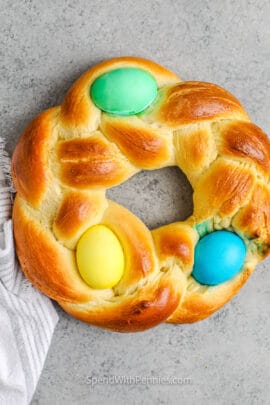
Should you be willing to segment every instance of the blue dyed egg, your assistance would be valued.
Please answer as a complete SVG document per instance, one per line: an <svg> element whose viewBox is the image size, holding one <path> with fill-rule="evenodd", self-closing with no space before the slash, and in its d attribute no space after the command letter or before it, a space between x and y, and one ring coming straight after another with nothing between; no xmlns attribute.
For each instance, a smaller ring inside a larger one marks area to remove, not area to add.
<svg viewBox="0 0 270 405"><path fill-rule="evenodd" d="M134 115L143 111L153 102L157 95L157 85L154 77L142 69L129 67L131 68L121 68L110 71L102 75L95 80L91 87L91 97L96 106L105 112L122 116Z"/></svg>
<svg viewBox="0 0 270 405"><path fill-rule="evenodd" d="M241 237L232 232L223 230L219 231L215 231L201 238L197 244L195 250L195 257L192 275L199 283L212 286L217 285L233 278L242 268L246 254L246 247Z"/></svg>

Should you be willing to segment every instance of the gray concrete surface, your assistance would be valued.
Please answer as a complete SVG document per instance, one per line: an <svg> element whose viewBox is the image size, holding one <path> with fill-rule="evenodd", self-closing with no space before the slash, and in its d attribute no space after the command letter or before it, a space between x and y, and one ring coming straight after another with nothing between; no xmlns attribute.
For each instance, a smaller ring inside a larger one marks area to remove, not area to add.
<svg viewBox="0 0 270 405"><path fill-rule="evenodd" d="M206 1L132 0L69 1L51 0L44 1L0 0L0 39L1 133L7 140L8 151L12 153L16 140L26 123L39 112L47 107L58 104L74 79L95 62L116 55L138 55L154 59L177 72L185 79L212 81L224 86L231 91L243 102L254 121L270 134L270 1L227 0ZM120 404L219 404L270 404L269 381L270 318L269 314L270 284L269 260L266 260L236 297L212 318L193 325L163 325L139 335L110 333L79 322L69 317L58 308L60 318L40 381L33 399L32 405L67 404ZM165 169L158 172L142 173L111 192L111 196L133 210L151 227L178 219L184 219L191 211L191 190L185 178L175 169ZM176 377L189 380L177 385L132 383L120 384L89 384L91 377L100 378L105 376Z"/></svg>

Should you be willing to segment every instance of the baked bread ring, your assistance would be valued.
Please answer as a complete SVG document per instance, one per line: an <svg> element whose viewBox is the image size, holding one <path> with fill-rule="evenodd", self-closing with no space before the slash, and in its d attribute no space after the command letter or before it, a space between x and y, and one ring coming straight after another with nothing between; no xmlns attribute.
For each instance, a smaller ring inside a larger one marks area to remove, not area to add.
<svg viewBox="0 0 270 405"><path fill-rule="evenodd" d="M183 82L174 73L151 61L134 57L119 57L96 65L81 76L70 89L61 106L54 107L42 113L29 124L19 139L12 158L12 173L17 192L13 212L14 230L17 252L22 269L29 280L44 293L58 302L65 311L79 319L114 331L127 332L141 331L163 322L181 323L194 322L208 317L233 297L246 281L258 263L269 253L270 231L270 144L266 134L251 122L245 110L235 97L217 85L201 82ZM173 223L151 231L134 215L124 207L106 198L106 189L120 184L143 169L151 170L177 165L186 175L193 188L194 213L186 221Z"/></svg>

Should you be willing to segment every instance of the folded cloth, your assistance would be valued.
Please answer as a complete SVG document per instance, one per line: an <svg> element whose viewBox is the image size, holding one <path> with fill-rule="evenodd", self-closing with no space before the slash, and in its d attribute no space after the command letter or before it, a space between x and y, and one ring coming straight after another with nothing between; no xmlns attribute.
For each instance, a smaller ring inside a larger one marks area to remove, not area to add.
<svg viewBox="0 0 270 405"><path fill-rule="evenodd" d="M11 217L12 199L13 193L10 174L10 161L4 150L4 142L0 137L0 404L7 405L29 404L34 393L50 344L53 332L58 319L57 314L50 300L35 289L24 276L20 268L15 255Z"/></svg>

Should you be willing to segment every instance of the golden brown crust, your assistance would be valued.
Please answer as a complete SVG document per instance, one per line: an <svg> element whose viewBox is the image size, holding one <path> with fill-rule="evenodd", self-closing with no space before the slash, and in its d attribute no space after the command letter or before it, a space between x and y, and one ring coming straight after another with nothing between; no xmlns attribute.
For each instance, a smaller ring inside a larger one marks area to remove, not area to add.
<svg viewBox="0 0 270 405"><path fill-rule="evenodd" d="M64 235L65 237L69 237L76 233L78 228L80 228L97 209L95 202L91 200L88 196L83 193L71 192L64 199L57 214L54 224L60 234Z"/></svg>
<svg viewBox="0 0 270 405"><path fill-rule="evenodd" d="M184 299L169 318L166 322L173 323L192 323L207 318L228 302L240 289L245 283L255 268L245 268L240 274L231 280L216 287L211 287L199 288L195 291L191 291L187 288ZM196 284L194 280L191 281Z"/></svg>
<svg viewBox="0 0 270 405"><path fill-rule="evenodd" d="M102 212L106 210L107 204L104 193L102 192L91 193L85 192L73 191L67 193L64 197L54 220L53 229L54 234L58 240L62 242L67 248L75 248L77 242L82 233L87 230L87 228L100 222Z"/></svg>
<svg viewBox="0 0 270 405"><path fill-rule="evenodd" d="M152 119L174 127L200 122L207 120L231 118L243 120L247 120L248 116L238 100L234 96L224 89L212 83L194 82L184 82L167 88L161 96L161 103L159 108L155 109L155 104L153 107L154 111L152 117Z"/></svg>
<svg viewBox="0 0 270 405"><path fill-rule="evenodd" d="M235 123L235 122L226 126L222 134L223 144L220 152L225 156L241 158L252 163L256 163L261 170L266 174L269 175L270 171L270 142L267 136L260 128L253 124L248 122Z"/></svg>
<svg viewBox="0 0 270 405"><path fill-rule="evenodd" d="M154 129L142 124L139 120L129 118L129 120L126 119L116 118L109 116L105 116L102 121L101 126L102 131L109 139L117 144L124 155L126 155L131 162L140 168L149 169L156 169L165 165L170 160L170 145L165 137L160 136Z"/></svg>
<svg viewBox="0 0 270 405"><path fill-rule="evenodd" d="M13 210L14 230L17 251L23 271L35 286L59 303L66 311L84 321L106 328L123 332L141 331L164 321L179 323L197 321L211 315L235 295L251 274L256 264L270 252L270 191L269 187L270 143L266 135L252 123L238 100L227 91L214 84L197 82L181 82L175 74L152 62L141 58L126 57L113 59L94 66L76 81L66 96L62 105L41 114L26 128L15 149L12 161L12 171L17 193ZM125 208L105 198L106 188L120 184L141 169L155 169L176 164L186 173L194 190L194 213L187 221L170 224L150 232L140 220ZM158 88L158 97L147 110L137 116L127 117L110 116L100 111L91 101L90 86L99 75L116 68L129 66L143 68L155 78ZM195 246L200 236L196 229L203 221L208 232L217 229L230 229L243 237L247 247L246 261L240 273L231 280L214 287L204 286L195 281L192 276ZM81 279L76 263L76 246L82 234L91 226L102 223L114 232L122 245L125 257L125 272L119 283L111 289L93 290Z"/></svg>
<svg viewBox="0 0 270 405"><path fill-rule="evenodd" d="M242 167L237 163L220 158L218 158L200 178L197 183L194 192L194 215L201 220L203 220L218 214L221 216L233 216L242 205L244 204L251 193L255 180L254 174L248 168Z"/></svg>
<svg viewBox="0 0 270 405"><path fill-rule="evenodd" d="M138 332L155 326L162 322L167 320L168 316L174 311L177 306L180 299L180 295L181 289L172 288L172 279L170 283L165 280L161 280L160 283L148 285L145 286L143 292L144 296L137 301L133 296L122 297L122 306L117 305L117 303L103 307L95 307L79 305L75 305L69 302L65 302L59 301L59 303L67 312L81 320L92 324L98 326L115 331L122 332Z"/></svg>
<svg viewBox="0 0 270 405"><path fill-rule="evenodd" d="M270 241L270 192L269 188L264 184L257 183L254 188L250 202L240 210L233 220L233 225L239 228L250 238L258 240L258 243L263 244L269 245Z"/></svg>
<svg viewBox="0 0 270 405"><path fill-rule="evenodd" d="M161 262L166 261L167 258L173 257L178 259L181 263L183 267L187 267L191 269L193 265L194 257L194 247L197 240L197 233L193 230L187 225L183 224L179 223L173 223L169 225L164 226L153 231L152 232L154 239L157 253Z"/></svg>
<svg viewBox="0 0 270 405"><path fill-rule="evenodd" d="M53 127L56 116L59 112L59 107L45 111L32 121L26 128L19 140L14 151L12 161L12 173L14 184L18 193L26 199L30 203L37 206L43 196L48 180L47 170L48 156L48 148L51 142L51 138L53 137Z"/></svg>
<svg viewBox="0 0 270 405"><path fill-rule="evenodd" d="M203 123L199 128L196 126L186 127L182 130L177 131L174 137L176 152L177 163L188 177L191 183L194 184L202 172L206 170L213 160L215 160L217 156L217 152L215 142L212 134L210 125L207 123Z"/></svg>
<svg viewBox="0 0 270 405"><path fill-rule="evenodd" d="M60 178L62 182L69 186L81 189L97 187L108 187L119 184L135 173L131 166L129 171L127 161L125 160L114 145L98 134L88 138L67 140L59 143L57 156L61 165L60 174Z"/></svg>

